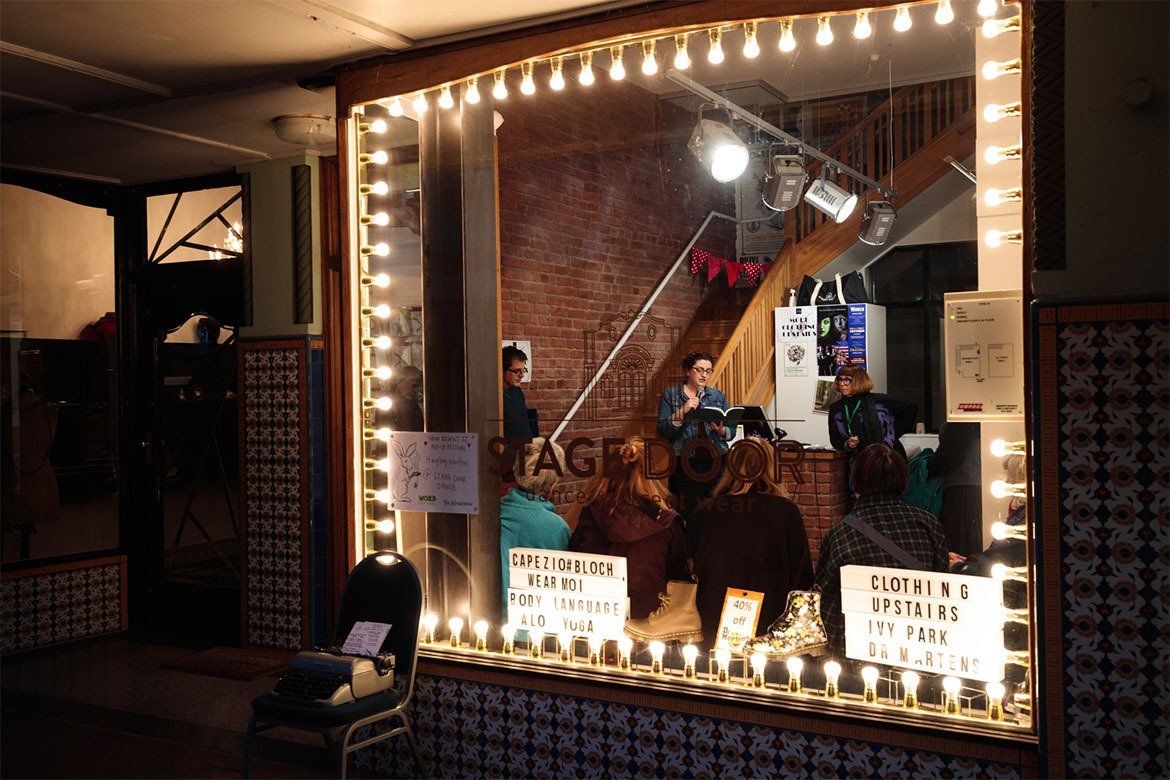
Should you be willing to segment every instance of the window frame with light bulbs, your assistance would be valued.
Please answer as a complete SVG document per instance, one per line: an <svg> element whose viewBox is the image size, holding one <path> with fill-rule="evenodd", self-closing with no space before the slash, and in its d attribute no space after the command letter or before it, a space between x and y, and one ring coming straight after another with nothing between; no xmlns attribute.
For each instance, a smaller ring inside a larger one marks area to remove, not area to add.
<svg viewBox="0 0 1170 780"><path fill-rule="evenodd" d="M519 98L539 100L540 90L603 84L641 65L643 73L656 73L675 57L693 57L700 39L710 43L712 63L735 55L724 33L743 30L748 42L767 33L771 55L787 56L794 24L817 26L817 44L831 46L834 26L843 37L845 19L870 32L879 24L903 32L912 8L930 6L942 17L954 15L951 2L881 3L847 12L829 1L770 4L766 17L751 3L706 3L541 28L524 34L492 38L469 53L456 47L405 54L402 61L343 71L338 86L343 252L342 305L346 307L340 341L344 347L347 480L338 502L346 510L349 565L380 548L372 531L384 520L374 499L385 486L362 465L385 456L381 438L363 435L369 423L371 372L377 370L364 343L362 311L379 304L368 295L380 287L364 260L379 255L377 243L367 240L372 217L362 213L365 164L377 164L359 131L368 105L371 114L406 104L428 103L430 112L457 111L461 98L479 105L485 96ZM538 650L500 624L430 609L421 629L423 665L460 666L467 676L482 668L542 676L566 676L583 685L628 687L745 706L787 709L811 717L880 719L894 726L978 735L1028 744L1036 742L1037 625L1029 621L1027 651L1010 655L1028 669L1027 683L1017 690L1022 705L1004 706L1002 688L957 689L941 681L920 698L911 688L923 675L863 677L862 684L847 688L824 670L825 657L805 660L803 668L770 660L762 671L751 657L711 656L700 662L676 648L665 661L661 649L637 642L631 652L614 640L601 646L583 636L543 638ZM978 106L980 128L994 127L991 142L978 141L978 164L1007 164L1019 173L1010 181L978 186L979 253L1002 252L1012 272L997 275L1003 289L1027 289L1024 273L1030 238L1024 213L1030 207L1026 144L998 141L1001 121L1014 125L1018 138L1026 138L1029 119L1023 83L1030 66L1022 37L1028 33L1028 15L1014 5L997 10L993 33L1018 44L1017 56L975 64L976 79L1008 77L1018 87L1019 99ZM997 572L1005 583L1023 581L1028 589L1024 608L1010 608L1009 622L1025 620L1037 601L1031 543L1028 566ZM998 492L1028 500L1028 485L1000 482ZM998 524L994 539L1028 537L1027 533ZM1022 434L1008 433L1007 451L1021 450ZM810 181L810 187L837 186L831 179ZM388 533L389 544L401 547L399 536ZM824 199L831 208L838 194L831 192ZM395 84L397 94L385 94L385 84ZM603 63L621 72L606 74ZM789 5L799 13L782 14ZM744 16L726 16L742 8Z"/></svg>

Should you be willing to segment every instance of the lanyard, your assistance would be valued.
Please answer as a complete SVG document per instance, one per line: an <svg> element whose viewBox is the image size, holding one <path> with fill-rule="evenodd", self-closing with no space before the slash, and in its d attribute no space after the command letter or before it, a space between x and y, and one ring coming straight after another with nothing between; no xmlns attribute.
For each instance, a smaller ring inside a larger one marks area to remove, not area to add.
<svg viewBox="0 0 1170 780"><path fill-rule="evenodd" d="M852 410L849 407L847 403L844 407L844 412L846 419L846 423L847 433L852 437L852 421L859 408L861 402L860 399L854 403Z"/></svg>

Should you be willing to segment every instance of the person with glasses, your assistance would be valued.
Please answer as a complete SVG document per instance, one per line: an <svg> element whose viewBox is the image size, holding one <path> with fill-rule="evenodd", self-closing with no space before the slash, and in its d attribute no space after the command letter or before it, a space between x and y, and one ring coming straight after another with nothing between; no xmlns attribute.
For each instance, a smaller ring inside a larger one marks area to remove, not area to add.
<svg viewBox="0 0 1170 780"><path fill-rule="evenodd" d="M530 440L534 435L529 420L527 402L521 384L528 371L527 367L528 357L525 352L514 346L503 347L502 354L503 401L503 438Z"/></svg>
<svg viewBox="0 0 1170 780"><path fill-rule="evenodd" d="M701 407L716 407L725 411L729 408L727 398L721 391L707 384L713 371L713 357L707 352L693 352L681 360L685 376L679 385L665 388L659 403L657 431L660 437L670 441L677 456L681 456L688 443L699 438L709 441L719 456L718 464L709 447L700 447L692 450L688 457L692 473L710 477L700 481L687 474L680 460L671 475L669 485L678 503L678 511L687 524L697 504L709 496L722 471L722 456L728 452L728 441L734 436L734 430L720 423L685 419L688 415Z"/></svg>

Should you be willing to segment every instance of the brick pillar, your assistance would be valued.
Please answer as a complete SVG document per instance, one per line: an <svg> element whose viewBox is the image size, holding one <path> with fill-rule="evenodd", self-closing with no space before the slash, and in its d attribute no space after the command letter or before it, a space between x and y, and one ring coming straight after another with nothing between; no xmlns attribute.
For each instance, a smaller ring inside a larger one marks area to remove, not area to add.
<svg viewBox="0 0 1170 780"><path fill-rule="evenodd" d="M818 562L821 542L830 528L841 520L847 509L847 483L848 457L842 452L806 452L802 460L784 471L784 483L802 514L814 565Z"/></svg>

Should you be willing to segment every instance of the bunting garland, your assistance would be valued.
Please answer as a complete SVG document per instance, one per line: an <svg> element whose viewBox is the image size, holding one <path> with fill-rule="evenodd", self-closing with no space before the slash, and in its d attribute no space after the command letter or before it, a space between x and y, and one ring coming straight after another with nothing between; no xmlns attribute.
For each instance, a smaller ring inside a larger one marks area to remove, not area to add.
<svg viewBox="0 0 1170 780"><path fill-rule="evenodd" d="M757 286L770 264L756 261L733 261L718 257L698 248L692 248L690 259L690 272L692 276L698 275L699 271L705 266L707 270L707 282L713 282L721 271L725 271L729 287L733 287L742 274L749 287Z"/></svg>

